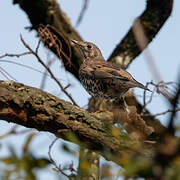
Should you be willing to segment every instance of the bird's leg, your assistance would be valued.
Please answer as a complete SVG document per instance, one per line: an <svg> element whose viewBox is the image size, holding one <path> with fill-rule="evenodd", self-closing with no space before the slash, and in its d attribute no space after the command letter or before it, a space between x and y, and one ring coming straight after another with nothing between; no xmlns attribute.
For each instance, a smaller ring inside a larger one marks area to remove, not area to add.
<svg viewBox="0 0 180 180"><path fill-rule="evenodd" d="M100 97L94 99L97 99L96 103L96 107L95 111L96 113L100 113L105 111L105 106L104 108L105 105L104 98L105 100L104 96L100 96Z"/></svg>
<svg viewBox="0 0 180 180"><path fill-rule="evenodd" d="M118 106L120 108L124 110L126 110L126 106L125 101L123 97L121 97L116 99L115 98L114 105L114 106Z"/></svg>
<svg viewBox="0 0 180 180"><path fill-rule="evenodd" d="M114 123L120 123L121 121L121 119L127 119L127 110L125 101L123 97L119 97L121 98L114 99L116 100L114 101L112 110L114 114Z"/></svg>
<svg viewBox="0 0 180 180"><path fill-rule="evenodd" d="M104 111L103 105L104 97L101 97L99 100L99 106L97 111L96 112L100 113Z"/></svg>

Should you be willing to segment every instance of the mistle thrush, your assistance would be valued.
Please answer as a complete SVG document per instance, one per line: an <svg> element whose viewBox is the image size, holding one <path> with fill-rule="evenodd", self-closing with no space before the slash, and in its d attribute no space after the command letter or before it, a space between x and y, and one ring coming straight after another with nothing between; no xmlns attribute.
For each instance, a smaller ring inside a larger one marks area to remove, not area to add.
<svg viewBox="0 0 180 180"><path fill-rule="evenodd" d="M85 42L81 41L71 40L76 46L78 46L83 56L83 62L79 70L79 77L82 84L89 94L90 94L96 98L115 99L119 99L131 88L137 87L146 90L150 90L147 88L142 84L137 81L127 72L118 66L118 65L110 63L111 62L106 62L101 53L100 49L94 44L89 42Z"/></svg>

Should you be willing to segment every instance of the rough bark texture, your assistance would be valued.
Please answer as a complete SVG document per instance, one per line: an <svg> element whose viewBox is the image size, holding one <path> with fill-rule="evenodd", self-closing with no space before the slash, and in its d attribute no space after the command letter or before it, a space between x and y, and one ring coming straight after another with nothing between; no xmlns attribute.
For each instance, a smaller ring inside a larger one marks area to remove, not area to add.
<svg viewBox="0 0 180 180"><path fill-rule="evenodd" d="M0 119L6 120L8 122L13 122L29 128L35 128L41 131L47 131L53 133L57 136L69 141L73 142L85 148L95 151L96 153L85 151L81 157L85 160L84 154L91 166L98 164L98 159L96 154L98 153L107 159L112 161L128 169L130 165L137 162L146 163L145 170L146 173L140 169L135 173L142 177L153 176L157 177L156 179L163 179L164 177L163 170L165 170L169 163L179 156L179 140L173 135L168 133L168 130L159 136L160 140L156 139L158 138L152 135L155 134L155 128L146 125L145 121L134 111L132 110L126 114L121 119L125 118L125 121L133 124L138 130L132 130L134 133L126 133L121 129L115 128L111 120L114 118L114 114L110 112L98 113L90 113L87 111L62 100L52 95L41 90L10 81L0 81ZM99 175L96 168L93 172L89 170L88 175L90 180L93 176L97 179ZM87 177L82 170L79 175L83 174L82 176L76 178ZM160 168L159 173L156 173L156 168ZM134 108L132 105L127 108ZM86 155L87 153L91 156L90 157ZM131 132L131 128L127 128ZM144 131L145 127L148 131ZM133 123L138 123L138 125Z"/></svg>
<svg viewBox="0 0 180 180"><path fill-rule="evenodd" d="M108 159L120 164L120 159L122 154L127 154L134 153L134 146L132 150L131 145L140 143L138 141L128 137L126 133L121 132L118 128L114 127L112 123L113 115L111 112L99 113L100 114L90 113L87 111L62 100L52 95L35 88L29 87L22 84L16 83L12 81L0 81L0 118L9 122L13 122L24 126L30 128L35 128L38 130L51 132L57 136L89 148L90 149L98 152ZM140 152L148 157L152 156L152 152L147 153L149 150L144 147L144 152ZM115 154L117 158L113 158Z"/></svg>

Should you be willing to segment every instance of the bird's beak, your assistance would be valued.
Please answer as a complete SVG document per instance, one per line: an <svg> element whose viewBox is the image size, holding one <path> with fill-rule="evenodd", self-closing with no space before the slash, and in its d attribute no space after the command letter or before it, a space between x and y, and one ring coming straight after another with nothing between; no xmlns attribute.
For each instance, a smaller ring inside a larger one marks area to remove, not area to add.
<svg viewBox="0 0 180 180"><path fill-rule="evenodd" d="M73 42L73 44L80 46L80 45L78 41L72 39L71 42Z"/></svg>
<svg viewBox="0 0 180 180"><path fill-rule="evenodd" d="M84 46L82 45L84 45L82 41L78 41L71 39L71 41L73 44L79 48L80 52L85 59L86 57L86 56L84 52L85 50L84 51Z"/></svg>
<svg viewBox="0 0 180 180"><path fill-rule="evenodd" d="M145 90L152 92L152 91L147 88L147 87L135 80L134 81L135 85L136 83L136 87L139 87Z"/></svg>
<svg viewBox="0 0 180 180"><path fill-rule="evenodd" d="M73 40L72 38L71 42L80 49L83 49L83 42L81 41Z"/></svg>

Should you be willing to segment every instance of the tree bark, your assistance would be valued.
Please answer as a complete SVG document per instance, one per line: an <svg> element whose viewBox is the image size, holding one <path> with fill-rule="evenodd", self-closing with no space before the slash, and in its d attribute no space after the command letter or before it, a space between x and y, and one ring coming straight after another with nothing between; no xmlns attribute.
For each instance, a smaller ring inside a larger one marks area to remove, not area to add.
<svg viewBox="0 0 180 180"><path fill-rule="evenodd" d="M47 131L52 133L59 137L83 146L88 148L99 153L107 159L116 162L117 164L121 164L120 160L123 155L129 155L136 152L142 154L146 157L151 157L153 154L152 148L150 151L149 145L144 144L143 152L138 152L138 149L134 148L136 144L138 147L140 142L129 137L129 135L121 130L113 126L112 121L113 117L113 113L109 112L99 113L90 113L85 110L73 105L39 89L34 88L10 81L0 81L0 119L4 120L8 122L13 122L17 124L22 125L29 128L34 128L40 131ZM133 148L131 147L133 144Z"/></svg>

